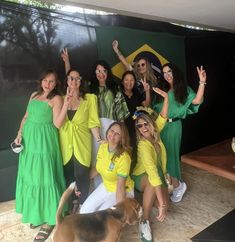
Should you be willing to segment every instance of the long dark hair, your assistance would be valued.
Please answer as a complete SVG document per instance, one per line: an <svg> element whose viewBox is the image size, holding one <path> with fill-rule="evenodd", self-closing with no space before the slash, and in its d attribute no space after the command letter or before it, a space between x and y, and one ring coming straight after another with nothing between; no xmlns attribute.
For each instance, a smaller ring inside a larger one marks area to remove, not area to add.
<svg viewBox="0 0 235 242"><path fill-rule="evenodd" d="M96 76L96 69L98 65L102 66L103 68L107 70L106 88L112 92L114 96L116 94L118 87L117 89L117 84L115 80L114 79L113 75L111 71L111 69L107 62L103 60L99 60L93 65L92 70L92 75L90 81L90 91L95 94L97 95L99 92L99 82Z"/></svg>
<svg viewBox="0 0 235 242"><path fill-rule="evenodd" d="M164 67L168 67L172 70L173 78L173 91L176 101L182 104L185 102L187 95L187 84L184 78L182 73L178 68L177 66L172 63L167 63L162 66L162 70ZM169 90L170 86L169 86L167 91Z"/></svg>
<svg viewBox="0 0 235 242"><path fill-rule="evenodd" d="M49 69L47 70L41 74L41 75L38 81L38 89L34 96L34 97L42 94L43 93L42 82L47 76L52 74L53 75L54 75L56 81L56 85L54 89L48 94L46 98L48 99L52 99L54 96L58 95L62 95L61 88L61 84L58 78L58 75L56 71L52 69Z"/></svg>
<svg viewBox="0 0 235 242"><path fill-rule="evenodd" d="M81 79L80 82L79 93L79 97L83 97L81 98L85 99L85 95L87 92L86 87L85 89L85 85L83 79ZM79 70L75 69L71 69L66 73L66 77L64 82L65 90L66 90L68 85L67 84L67 78L70 74L70 73L74 71L75 72L79 73L79 74L82 78L81 73Z"/></svg>

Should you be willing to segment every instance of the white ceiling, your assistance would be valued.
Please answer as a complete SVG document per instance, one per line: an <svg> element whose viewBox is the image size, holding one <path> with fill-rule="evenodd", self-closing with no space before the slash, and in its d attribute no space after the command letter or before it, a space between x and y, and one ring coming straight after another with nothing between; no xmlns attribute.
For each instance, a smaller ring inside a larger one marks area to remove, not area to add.
<svg viewBox="0 0 235 242"><path fill-rule="evenodd" d="M107 11L120 14L156 20L186 24L212 28L217 30L221 30L229 32L235 32L235 0L63 0L54 0L51 2L59 2L63 4L74 5Z"/></svg>

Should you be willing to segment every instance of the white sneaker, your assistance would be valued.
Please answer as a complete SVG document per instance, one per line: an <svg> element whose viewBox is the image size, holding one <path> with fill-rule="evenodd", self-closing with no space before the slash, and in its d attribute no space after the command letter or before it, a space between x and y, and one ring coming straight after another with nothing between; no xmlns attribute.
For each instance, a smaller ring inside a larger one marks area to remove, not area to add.
<svg viewBox="0 0 235 242"><path fill-rule="evenodd" d="M151 229L149 224L149 220L142 220L139 224L139 234L141 242L152 242L152 238Z"/></svg>
<svg viewBox="0 0 235 242"><path fill-rule="evenodd" d="M170 197L171 201L174 202L179 202L181 201L184 194L187 189L187 186L185 182L180 182L179 180L179 186L173 190L172 195Z"/></svg>

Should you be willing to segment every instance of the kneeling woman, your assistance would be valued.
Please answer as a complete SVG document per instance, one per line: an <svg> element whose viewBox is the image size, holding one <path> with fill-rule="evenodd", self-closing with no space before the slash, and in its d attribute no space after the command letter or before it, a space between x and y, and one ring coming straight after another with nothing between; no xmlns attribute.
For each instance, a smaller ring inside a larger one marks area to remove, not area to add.
<svg viewBox="0 0 235 242"><path fill-rule="evenodd" d="M151 209L155 203L158 208L159 212L157 219L162 222L166 217L168 198L168 193L165 179L166 171L166 153L165 148L160 138L159 132L162 130L167 120L168 102L168 94L157 88L153 90L164 97L164 103L161 111L156 120L152 118L153 111L149 108L148 109L144 108L141 110L135 112L135 121L137 137L137 163L133 173L133 178L135 182L135 188L141 192L143 192L143 219L140 223L139 227L140 237L141 241L152 241L152 236L149 221Z"/></svg>
<svg viewBox="0 0 235 242"><path fill-rule="evenodd" d="M99 173L102 179L102 183L93 191L85 201L80 209L80 213L88 213L109 208L122 200L127 197L134 197L134 190L133 192L134 183L129 176L131 162L130 153L129 138L127 130L124 124L120 122L115 122L111 124L106 132L106 136L107 142L100 145L97 156L97 160L96 167L91 174L91 178L95 177Z"/></svg>

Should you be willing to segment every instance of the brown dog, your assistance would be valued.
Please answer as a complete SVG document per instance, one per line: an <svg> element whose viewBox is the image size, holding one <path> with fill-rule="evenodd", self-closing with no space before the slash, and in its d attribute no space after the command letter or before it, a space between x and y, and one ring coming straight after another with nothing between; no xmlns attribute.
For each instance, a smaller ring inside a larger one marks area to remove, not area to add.
<svg viewBox="0 0 235 242"><path fill-rule="evenodd" d="M55 242L115 242L119 241L121 230L126 224L135 224L141 218L142 214L142 209L138 202L134 199L128 198L109 209L87 214L73 214L62 218L62 212L64 205L68 198L72 193L74 189L74 184L71 184L63 194L61 198L57 212L56 219L56 227L53 236L52 240Z"/></svg>

